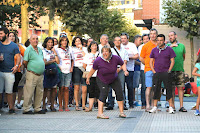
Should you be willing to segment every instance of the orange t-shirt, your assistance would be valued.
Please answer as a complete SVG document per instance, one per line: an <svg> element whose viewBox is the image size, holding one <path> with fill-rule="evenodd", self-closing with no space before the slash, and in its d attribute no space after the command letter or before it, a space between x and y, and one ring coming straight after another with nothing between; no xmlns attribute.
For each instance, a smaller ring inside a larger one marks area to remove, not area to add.
<svg viewBox="0 0 200 133"><path fill-rule="evenodd" d="M145 67L144 72L150 71L151 70L150 65L150 56L152 49L156 47L157 45L152 43L152 41L150 41L146 43L142 48L140 56L143 58L144 58L145 63Z"/></svg>
<svg viewBox="0 0 200 133"><path fill-rule="evenodd" d="M21 45L20 44L18 45L21 56L25 57L24 56L25 48ZM21 61L18 67L18 71L16 72L21 72L20 68L22 64L22 61ZM14 56L14 61L16 66L16 64L17 58L15 57L17 56Z"/></svg>

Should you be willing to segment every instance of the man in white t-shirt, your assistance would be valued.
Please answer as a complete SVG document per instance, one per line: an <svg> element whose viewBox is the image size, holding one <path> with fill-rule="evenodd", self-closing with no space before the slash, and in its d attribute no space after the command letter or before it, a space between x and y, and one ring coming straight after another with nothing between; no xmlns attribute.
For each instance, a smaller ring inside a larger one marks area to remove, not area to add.
<svg viewBox="0 0 200 133"><path fill-rule="evenodd" d="M145 80L145 76L144 69L145 65L142 63L141 62L140 69L140 74L141 88L141 99L142 105L141 109L146 109L146 102L145 93L146 89ZM138 47L139 55L140 55L142 48L144 45L145 44L150 40L149 35L150 34L143 34L142 37L143 44Z"/></svg>
<svg viewBox="0 0 200 133"><path fill-rule="evenodd" d="M121 36L121 40L123 45L122 45L125 49L126 50L127 50L129 58L129 61L127 63L127 69L129 73L129 74L126 78L125 76L125 81L127 85L128 92L129 108L133 108L133 82L134 68L135 60L139 59L137 58L139 57L137 48L134 43L129 42L129 37L127 33L122 33Z"/></svg>

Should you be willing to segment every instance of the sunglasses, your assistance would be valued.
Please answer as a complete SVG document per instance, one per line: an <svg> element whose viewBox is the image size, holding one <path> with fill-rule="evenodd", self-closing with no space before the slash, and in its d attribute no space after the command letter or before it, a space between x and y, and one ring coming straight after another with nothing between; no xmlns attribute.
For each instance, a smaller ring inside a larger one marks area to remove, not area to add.
<svg viewBox="0 0 200 133"><path fill-rule="evenodd" d="M66 34L62 34L62 35L59 36L61 37L67 37L67 35Z"/></svg>

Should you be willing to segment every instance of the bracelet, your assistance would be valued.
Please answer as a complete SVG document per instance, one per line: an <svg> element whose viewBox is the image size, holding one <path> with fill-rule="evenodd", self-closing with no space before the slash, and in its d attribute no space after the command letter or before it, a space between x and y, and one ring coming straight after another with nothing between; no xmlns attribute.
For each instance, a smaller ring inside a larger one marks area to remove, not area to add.
<svg viewBox="0 0 200 133"><path fill-rule="evenodd" d="M18 67L20 65L14 65Z"/></svg>

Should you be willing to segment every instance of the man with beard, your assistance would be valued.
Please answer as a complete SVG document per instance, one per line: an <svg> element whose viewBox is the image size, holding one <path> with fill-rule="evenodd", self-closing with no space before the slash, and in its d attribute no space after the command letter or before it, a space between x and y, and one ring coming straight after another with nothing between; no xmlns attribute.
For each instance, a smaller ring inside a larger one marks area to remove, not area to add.
<svg viewBox="0 0 200 133"><path fill-rule="evenodd" d="M173 96L173 100L174 102L175 94L175 85L178 89L178 92L180 104L180 108L179 111L182 112L187 112L187 111L183 106L183 102L184 88L183 90L184 84L184 64L186 49L185 51L185 46L177 41L177 36L175 32L174 31L170 31L168 36L170 41L170 43L166 45L171 46L174 51L176 55L175 59L175 63L173 68L172 71L172 78L173 91L172 89ZM174 103L172 107L175 109Z"/></svg>
<svg viewBox="0 0 200 133"><path fill-rule="evenodd" d="M13 89L13 85L15 81L15 78L14 73L17 72L19 64L20 64L20 54L18 46L13 42L10 41L8 37L9 31L7 28L3 27L1 28L0 29L0 103L2 99L2 95L4 88L5 90L5 91L9 107L9 112L10 114L14 114L15 113L13 101L13 95L12 97ZM16 61L16 65L14 67L14 57L15 55L17 59Z"/></svg>

